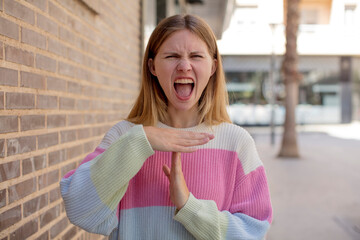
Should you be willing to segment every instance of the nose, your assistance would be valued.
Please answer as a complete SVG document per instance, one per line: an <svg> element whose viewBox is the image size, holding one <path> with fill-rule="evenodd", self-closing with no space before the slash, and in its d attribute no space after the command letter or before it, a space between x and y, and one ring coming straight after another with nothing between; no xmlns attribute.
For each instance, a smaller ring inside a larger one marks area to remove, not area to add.
<svg viewBox="0 0 360 240"><path fill-rule="evenodd" d="M191 64L189 60L187 59L180 59L178 64L177 66L177 70L180 71L186 72L191 70L192 66L191 68Z"/></svg>

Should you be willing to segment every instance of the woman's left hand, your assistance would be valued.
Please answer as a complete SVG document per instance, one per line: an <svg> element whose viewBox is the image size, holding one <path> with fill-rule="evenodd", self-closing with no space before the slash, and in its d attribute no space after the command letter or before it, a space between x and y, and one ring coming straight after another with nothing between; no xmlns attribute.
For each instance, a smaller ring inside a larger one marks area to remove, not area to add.
<svg viewBox="0 0 360 240"><path fill-rule="evenodd" d="M171 170L167 165L163 165L163 171L169 180L170 184L169 188L170 192L170 198L174 205L176 206L177 210L179 210L184 206L188 199L190 194L186 184L182 170L181 163L181 154L178 152L173 152L172 155Z"/></svg>

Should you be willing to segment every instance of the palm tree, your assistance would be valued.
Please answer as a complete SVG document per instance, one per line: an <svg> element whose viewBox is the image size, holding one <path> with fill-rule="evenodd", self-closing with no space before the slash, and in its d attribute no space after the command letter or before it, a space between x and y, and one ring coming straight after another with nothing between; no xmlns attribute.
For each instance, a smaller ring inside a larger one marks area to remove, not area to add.
<svg viewBox="0 0 360 240"><path fill-rule="evenodd" d="M284 125L284 129L281 148L279 153L279 157L291 157L298 158L299 156L297 141L295 110L298 100L298 91L299 81L301 78L297 68L298 57L297 50L297 35L299 23L299 4L300 0L285 0L287 10L286 21L286 50L282 66L286 94L285 101L285 106L286 112Z"/></svg>

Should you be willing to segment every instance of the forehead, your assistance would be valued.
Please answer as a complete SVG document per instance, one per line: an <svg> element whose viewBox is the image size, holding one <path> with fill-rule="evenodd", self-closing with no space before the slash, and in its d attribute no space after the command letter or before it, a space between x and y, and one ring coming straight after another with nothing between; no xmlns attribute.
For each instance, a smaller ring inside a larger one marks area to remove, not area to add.
<svg viewBox="0 0 360 240"><path fill-rule="evenodd" d="M168 37L159 48L159 52L174 51L204 51L208 50L206 43L195 34L188 30L184 29L185 30L180 30L175 32Z"/></svg>

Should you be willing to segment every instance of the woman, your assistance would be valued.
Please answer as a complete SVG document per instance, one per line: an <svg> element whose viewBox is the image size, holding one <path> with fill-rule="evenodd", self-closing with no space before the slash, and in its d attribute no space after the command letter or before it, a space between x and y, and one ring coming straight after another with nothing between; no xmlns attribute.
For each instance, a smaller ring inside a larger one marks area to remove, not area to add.
<svg viewBox="0 0 360 240"><path fill-rule="evenodd" d="M257 153L253 140L245 130L230 123L226 110L227 98L224 75L215 37L208 25L197 17L189 15L183 16L176 15L163 20L152 33L144 56L141 91L134 106L127 119L120 122L111 128L95 151L87 156L79 167L65 175L61 181L61 191L68 217L72 223L90 232L108 235L114 239L262 239L268 229L272 219L272 211L265 171Z"/></svg>

